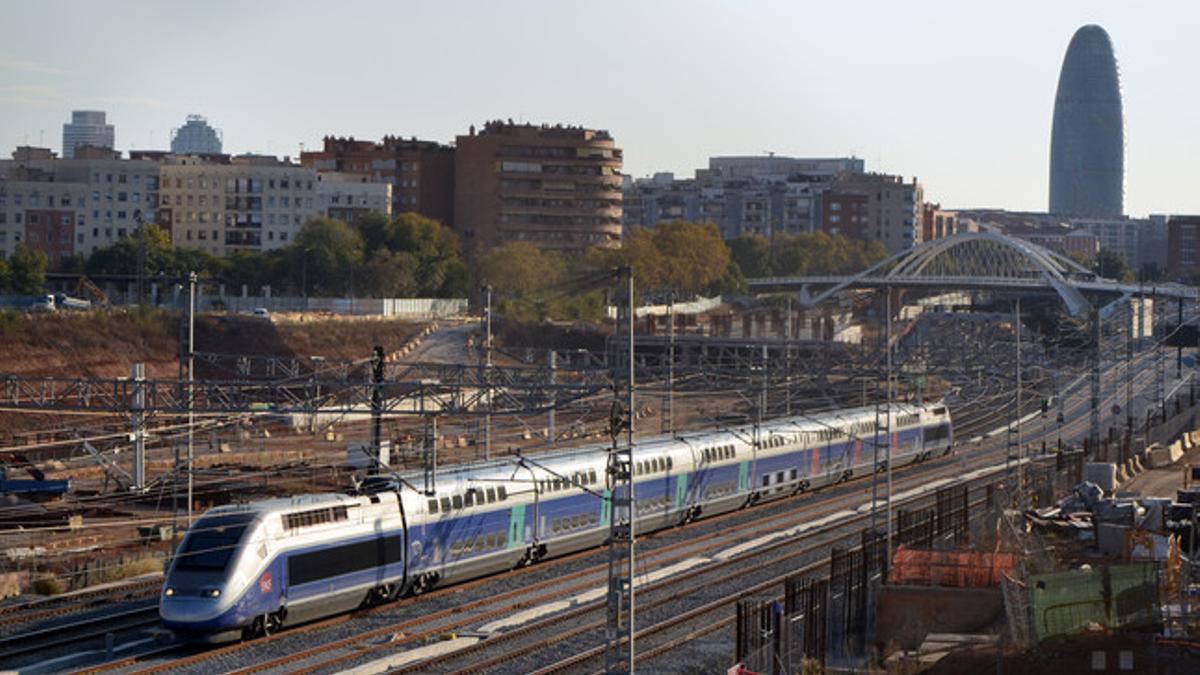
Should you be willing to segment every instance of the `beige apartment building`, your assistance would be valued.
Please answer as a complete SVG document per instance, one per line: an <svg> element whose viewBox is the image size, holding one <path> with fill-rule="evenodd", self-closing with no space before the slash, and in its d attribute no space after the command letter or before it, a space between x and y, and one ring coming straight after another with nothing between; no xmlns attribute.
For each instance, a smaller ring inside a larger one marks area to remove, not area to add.
<svg viewBox="0 0 1200 675"><path fill-rule="evenodd" d="M214 163L195 157L167 157L161 166L161 201L157 214L157 222L168 231L175 246L201 249L218 256L227 255L237 250L269 250L286 246L308 220L324 214L317 196L317 179L315 170L266 156L246 155L231 158L227 163Z"/></svg>
<svg viewBox="0 0 1200 675"><path fill-rule="evenodd" d="M59 159L47 149L23 147L13 153L12 159L0 160L0 252L8 257L20 243L46 253L54 261L75 255L88 255L136 232L140 222L152 222L158 202L159 165L154 161L120 159L119 153L92 148L80 148L74 159Z"/></svg>

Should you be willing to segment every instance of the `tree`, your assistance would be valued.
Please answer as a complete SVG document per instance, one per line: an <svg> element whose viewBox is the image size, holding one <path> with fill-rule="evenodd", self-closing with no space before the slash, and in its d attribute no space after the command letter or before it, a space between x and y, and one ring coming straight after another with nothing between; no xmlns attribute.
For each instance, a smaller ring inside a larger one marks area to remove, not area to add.
<svg viewBox="0 0 1200 675"><path fill-rule="evenodd" d="M771 243L765 237L750 234L738 236L726 242L730 249L730 253L733 260L742 274L747 277L764 277L772 275L771 260Z"/></svg>
<svg viewBox="0 0 1200 675"><path fill-rule="evenodd" d="M1134 276L1123 254L1109 249L1102 249L1094 264L1093 269L1098 275L1104 278L1125 282L1134 282Z"/></svg>
<svg viewBox="0 0 1200 675"><path fill-rule="evenodd" d="M12 280L12 270L11 266L7 260L0 258L0 293L5 293L10 292Z"/></svg>
<svg viewBox="0 0 1200 675"><path fill-rule="evenodd" d="M46 278L45 274L48 262L47 255L42 251L29 248L23 244L19 244L16 248L9 261L11 272L10 288L17 294L30 295L41 293L44 287Z"/></svg>
<svg viewBox="0 0 1200 675"><path fill-rule="evenodd" d="M483 254L478 261L478 274L481 282L491 285L496 296L497 307L501 313L515 320L525 322L536 320L542 321L550 317L549 297L552 291L562 280L566 271L565 263L561 255L553 251L544 251L529 242L512 242Z"/></svg>
<svg viewBox="0 0 1200 675"><path fill-rule="evenodd" d="M684 221L671 221L650 229L636 229L627 236L619 249L591 249L585 259L594 267L624 265L632 267L637 288L661 290L670 289L684 293L696 293L706 288L725 274L730 260L730 249L722 239L716 226L710 223L701 224Z"/></svg>
<svg viewBox="0 0 1200 675"><path fill-rule="evenodd" d="M363 266L363 274L356 277L361 292L372 297L410 297L417 293L416 269L417 264L414 256L407 252L393 252L386 250L377 251Z"/></svg>
<svg viewBox="0 0 1200 675"><path fill-rule="evenodd" d="M417 264L416 276L419 294L426 296L452 297L465 295L468 291L466 269L460 258L459 242L455 234L438 221L412 212L405 212L393 219L388 225L381 243L391 252L406 252L412 254ZM377 236L373 220L368 221L371 237Z"/></svg>
<svg viewBox="0 0 1200 675"><path fill-rule="evenodd" d="M144 226L142 230L107 247L95 251L87 260L83 270L89 275L114 274L133 276L139 273L139 257L143 239L145 243L146 267L145 272L151 276L163 274L180 277L191 271L215 273L222 269L222 264L213 256L199 249L176 248L172 245L169 234L157 225L152 223Z"/></svg>
<svg viewBox="0 0 1200 675"><path fill-rule="evenodd" d="M361 265L364 258L362 237L359 232L342 221L326 218L315 218L304 225L287 251L293 277L299 273L304 295L311 293L334 295L343 295L352 288L355 267Z"/></svg>

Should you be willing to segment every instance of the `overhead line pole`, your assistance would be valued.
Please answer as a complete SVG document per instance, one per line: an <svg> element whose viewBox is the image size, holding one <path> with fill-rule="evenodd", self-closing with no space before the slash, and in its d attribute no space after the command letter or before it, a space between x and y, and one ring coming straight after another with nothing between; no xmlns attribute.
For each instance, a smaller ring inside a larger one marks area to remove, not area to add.
<svg viewBox="0 0 1200 675"><path fill-rule="evenodd" d="M187 522L189 529L193 520L194 482L193 477L195 412L194 407L194 359L195 355L194 332L197 275L194 271L189 273L188 347L187 374L188 379L187 394L188 419L186 440L187 508Z"/></svg>
<svg viewBox="0 0 1200 675"><path fill-rule="evenodd" d="M631 267L618 268L618 279L627 280L626 310L627 314L626 336L621 336L622 318L618 312L613 345L614 387L613 415L609 418L612 443L606 472L609 491L609 555L606 638L606 672L634 672L635 660L635 528L636 509L633 488L634 465L633 460L635 407L634 389L635 361L634 340L635 318L633 273ZM621 403L619 395L621 337L627 337L627 365L624 413L620 414ZM619 447L620 431L626 431L624 448Z"/></svg>

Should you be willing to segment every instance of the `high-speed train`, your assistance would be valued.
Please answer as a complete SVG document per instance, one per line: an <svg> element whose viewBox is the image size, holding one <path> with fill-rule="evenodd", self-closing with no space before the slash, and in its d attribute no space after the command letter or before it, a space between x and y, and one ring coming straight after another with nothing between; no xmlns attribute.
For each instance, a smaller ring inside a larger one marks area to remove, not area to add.
<svg viewBox="0 0 1200 675"><path fill-rule="evenodd" d="M315 494L217 507L205 513L188 532L170 566L162 592L160 611L163 626L186 638L217 640L268 634L280 628L457 581L494 573L605 542L611 518L628 519L629 513L613 513L606 469L610 451L607 446L594 446L449 468L437 474L436 490L429 494L411 487L424 482L420 476L397 482L389 489L365 495ZM639 439L633 454L635 530L655 530L871 473L877 449L883 466L890 448L894 467L949 452L952 440L951 418L944 404L892 405L889 418L872 407L780 419L758 425Z"/></svg>

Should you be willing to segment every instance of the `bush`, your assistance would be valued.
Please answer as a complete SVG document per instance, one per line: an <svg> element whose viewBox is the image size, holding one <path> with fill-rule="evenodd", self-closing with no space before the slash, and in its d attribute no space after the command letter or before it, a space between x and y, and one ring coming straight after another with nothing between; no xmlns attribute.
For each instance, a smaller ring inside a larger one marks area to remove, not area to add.
<svg viewBox="0 0 1200 675"><path fill-rule="evenodd" d="M51 596L63 593L65 589L63 584L57 577L51 576L44 576L34 581L32 588L35 594Z"/></svg>
<svg viewBox="0 0 1200 675"><path fill-rule="evenodd" d="M5 336L15 335L20 333L24 327L24 318L21 313L13 310L0 310L0 335Z"/></svg>

